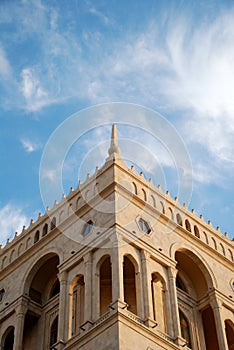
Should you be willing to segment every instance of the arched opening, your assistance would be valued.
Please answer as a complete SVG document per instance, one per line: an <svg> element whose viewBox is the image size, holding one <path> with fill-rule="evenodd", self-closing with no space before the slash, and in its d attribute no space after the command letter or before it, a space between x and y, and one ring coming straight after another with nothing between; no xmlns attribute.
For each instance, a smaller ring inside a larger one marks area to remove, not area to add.
<svg viewBox="0 0 234 350"><path fill-rule="evenodd" d="M39 230L37 230L34 237L34 244L39 241L39 233L40 235Z"/></svg>
<svg viewBox="0 0 234 350"><path fill-rule="evenodd" d="M5 289L1 289L0 292L0 303L2 301L5 295Z"/></svg>
<svg viewBox="0 0 234 350"><path fill-rule="evenodd" d="M185 221L185 226L187 231L191 232L191 226L187 218Z"/></svg>
<svg viewBox="0 0 234 350"><path fill-rule="evenodd" d="M109 305L111 304L112 300L112 274L110 257L108 256L107 256L100 266L100 315L102 315L107 312L109 311Z"/></svg>
<svg viewBox="0 0 234 350"><path fill-rule="evenodd" d="M151 198L151 202L154 208L156 208L156 201L153 195L151 195L150 198Z"/></svg>
<svg viewBox="0 0 234 350"><path fill-rule="evenodd" d="M130 259L126 256L124 256L123 269L124 292L124 300L128 305L128 310L134 313L135 314L137 314L137 308L136 291L135 270L135 268L133 264Z"/></svg>
<svg viewBox="0 0 234 350"><path fill-rule="evenodd" d="M215 323L214 315L211 306L209 306L201 312L204 331L205 340L206 346L206 350L220 350L218 345L218 341Z"/></svg>
<svg viewBox="0 0 234 350"><path fill-rule="evenodd" d="M48 232L48 224L46 223L43 227L42 236L45 236Z"/></svg>
<svg viewBox="0 0 234 350"><path fill-rule="evenodd" d="M180 327L181 331L181 335L186 341L186 346L190 348L191 348L191 342L190 329L188 320L182 312L180 309L179 311Z"/></svg>
<svg viewBox="0 0 234 350"><path fill-rule="evenodd" d="M178 212L176 216L177 224L181 226L182 226L182 219L180 214Z"/></svg>
<svg viewBox="0 0 234 350"><path fill-rule="evenodd" d="M85 288L84 277L85 276L82 275L75 277L70 287L70 316L69 333L70 337L71 337L79 333L80 329L80 327L84 321L84 314L85 292Z"/></svg>
<svg viewBox="0 0 234 350"><path fill-rule="evenodd" d="M218 350L218 348L214 346L216 340L218 345L215 322L212 309L211 309L209 304L204 306L205 297L208 303L209 293L209 289L213 284L211 276L203 262L192 252L186 249L181 249L175 253L175 260L176 258L178 272L176 281L178 305L180 310L186 310L186 316L181 314L180 319L181 323L183 319L184 329L184 335L182 335L185 339L186 329L189 329L190 335L190 347L192 347L197 341L201 348L205 348L207 350ZM185 323L189 321L189 325L193 324L196 326L188 328ZM211 342L210 338L214 338ZM202 311L200 311L202 307Z"/></svg>
<svg viewBox="0 0 234 350"><path fill-rule="evenodd" d="M92 220L89 220L85 225L83 229L83 235L84 237L88 235L92 230L94 224L93 224Z"/></svg>
<svg viewBox="0 0 234 350"><path fill-rule="evenodd" d="M53 217L51 223L50 231L51 230L53 230L56 226L56 217Z"/></svg>
<svg viewBox="0 0 234 350"><path fill-rule="evenodd" d="M165 209L164 205L162 201L160 201L161 206L161 210L164 215L165 213Z"/></svg>
<svg viewBox="0 0 234 350"><path fill-rule="evenodd" d="M142 189L143 195L144 202L145 201L147 201L147 197L146 193L144 189Z"/></svg>
<svg viewBox="0 0 234 350"><path fill-rule="evenodd" d="M174 220L174 215L172 210L169 206L168 210L169 209L170 216L171 220Z"/></svg>
<svg viewBox="0 0 234 350"><path fill-rule="evenodd" d="M14 344L14 327L12 326L8 328L6 332L4 337L3 338L3 344L2 346L3 350L13 350Z"/></svg>
<svg viewBox="0 0 234 350"><path fill-rule="evenodd" d="M57 315L51 326L50 331L50 348L55 344L56 344L58 336L58 317Z"/></svg>
<svg viewBox="0 0 234 350"><path fill-rule="evenodd" d="M194 233L196 237L200 238L200 235L198 227L195 225L194 228Z"/></svg>
<svg viewBox="0 0 234 350"><path fill-rule="evenodd" d="M29 297L34 301L40 304L42 304L49 299L48 290L51 286L51 282L57 279L58 270L57 266L59 265L59 259L57 255L52 255L54 256L49 255L49 257L43 259L33 268L33 272L30 273L31 282L29 288Z"/></svg>
<svg viewBox="0 0 234 350"><path fill-rule="evenodd" d="M133 182L132 185L133 183L134 193L135 194L137 195L138 193L136 184Z"/></svg>
<svg viewBox="0 0 234 350"><path fill-rule="evenodd" d="M159 274L153 272L151 281L152 295L153 307L154 319L157 323L158 324L157 329L162 332L166 333L167 329L166 324L166 317L165 296L165 283L163 279Z"/></svg>
<svg viewBox="0 0 234 350"><path fill-rule="evenodd" d="M228 346L228 350L234 350L234 324L229 320L225 320L225 329L226 335Z"/></svg>

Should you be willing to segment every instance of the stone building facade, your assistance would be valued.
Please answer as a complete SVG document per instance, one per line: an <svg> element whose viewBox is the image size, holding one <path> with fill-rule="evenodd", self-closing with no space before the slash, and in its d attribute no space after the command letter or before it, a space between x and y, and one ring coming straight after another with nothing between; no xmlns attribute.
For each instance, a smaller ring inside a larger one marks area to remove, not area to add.
<svg viewBox="0 0 234 350"><path fill-rule="evenodd" d="M113 126L109 155L103 167L99 169L75 190L71 189L70 194L41 215L10 242L0 252L0 350L78 350L118 350L163 350L191 349L196 350L234 350L234 306L233 241L192 212L172 198L169 193L165 194L142 174L137 174L133 167L129 169L120 156L115 126Z"/></svg>

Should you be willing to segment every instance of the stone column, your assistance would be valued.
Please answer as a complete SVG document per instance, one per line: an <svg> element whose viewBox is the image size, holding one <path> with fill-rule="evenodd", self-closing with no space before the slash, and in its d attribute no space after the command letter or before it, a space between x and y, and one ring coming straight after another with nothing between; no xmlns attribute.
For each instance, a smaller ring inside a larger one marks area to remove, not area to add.
<svg viewBox="0 0 234 350"><path fill-rule="evenodd" d="M68 316L69 318L67 307L68 292L67 287L67 273L68 272L64 271L60 273L59 273L58 277L60 282L60 286L59 305L58 326L58 342L62 345L58 348L60 349L64 343L67 338L68 324Z"/></svg>
<svg viewBox="0 0 234 350"><path fill-rule="evenodd" d="M154 320L153 312L151 282L151 278L149 270L149 264L150 254L144 250L141 250L142 271L143 294L144 311L144 315L145 321L147 326L155 327L156 326L156 322Z"/></svg>
<svg viewBox="0 0 234 350"><path fill-rule="evenodd" d="M169 324L169 329L173 329L173 333L174 333L172 336L175 340L178 345L184 345L184 341L181 336L180 324L179 315L179 311L177 298L176 283L176 279L177 271L175 267L168 267L169 290L170 299L171 311L171 316L169 321L170 325Z"/></svg>
<svg viewBox="0 0 234 350"><path fill-rule="evenodd" d="M19 305L16 309L16 323L14 337L14 343L13 350L22 350L23 348L23 340L24 324L25 316L27 311L27 307L24 305Z"/></svg>
<svg viewBox="0 0 234 350"><path fill-rule="evenodd" d="M123 258L120 245L118 241L117 240L113 242L113 246L111 259L112 269L112 297L113 303L111 304L111 308L116 309L120 307L125 307L124 296L123 275Z"/></svg>
<svg viewBox="0 0 234 350"><path fill-rule="evenodd" d="M215 322L216 329L219 347L219 348L223 350L227 350L229 349L228 347L225 329L225 325L224 321L222 317L222 304L221 300L219 300L215 294L214 294L211 299L211 305L213 310Z"/></svg>
<svg viewBox="0 0 234 350"><path fill-rule="evenodd" d="M87 325L88 329L92 324L92 252L88 252L84 257L85 273L84 279L85 285L85 298L84 317L84 325Z"/></svg>

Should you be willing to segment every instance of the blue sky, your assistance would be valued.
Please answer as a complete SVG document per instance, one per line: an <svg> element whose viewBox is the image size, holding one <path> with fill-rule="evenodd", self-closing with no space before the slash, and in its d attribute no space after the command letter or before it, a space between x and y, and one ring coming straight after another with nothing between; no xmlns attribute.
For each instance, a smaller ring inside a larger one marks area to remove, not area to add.
<svg viewBox="0 0 234 350"><path fill-rule="evenodd" d="M36 219L39 211L44 212L39 183L39 169L44 147L53 131L70 116L86 108L105 103L122 102L141 105L157 112L178 131L190 156L193 172L193 191L188 206L195 209L198 215L203 214L206 221L211 220L214 227L220 226L222 232L229 231L229 237L234 238L234 190L233 186L234 152L234 1L177 1L101 0L97 1L77 0L44 1L40 0L1 0L0 5L0 155L1 166L0 177L1 182L0 201L0 241L4 243L8 237L12 238L16 230L21 231L23 224L28 225L31 218ZM71 148L65 159L63 171L63 192L68 193L70 186L76 187L78 174L83 157L96 145L101 145L95 157L88 161L83 172L93 170L95 161L100 167L106 157L108 146L106 142L110 133L110 121L120 122L117 115L109 120L104 113L99 119L99 125L108 123L103 128L99 127L86 133ZM125 155L158 184L162 178L161 173L166 179L166 188L175 196L175 170L161 148L145 135L147 146L157 157L157 165L153 166L143 153ZM139 144L145 144L142 130L135 128L129 129L119 125L120 139L130 138ZM55 172L47 172L47 177L53 184Z"/></svg>

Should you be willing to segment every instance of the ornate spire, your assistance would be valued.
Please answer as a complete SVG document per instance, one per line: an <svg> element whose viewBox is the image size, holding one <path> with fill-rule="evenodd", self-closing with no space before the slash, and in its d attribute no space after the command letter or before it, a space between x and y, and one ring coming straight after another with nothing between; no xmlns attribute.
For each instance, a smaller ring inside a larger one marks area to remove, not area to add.
<svg viewBox="0 0 234 350"><path fill-rule="evenodd" d="M109 156L115 155L116 154L120 154L120 150L118 146L118 144L117 129L116 124L113 124L112 127L111 141L109 151L108 149Z"/></svg>

